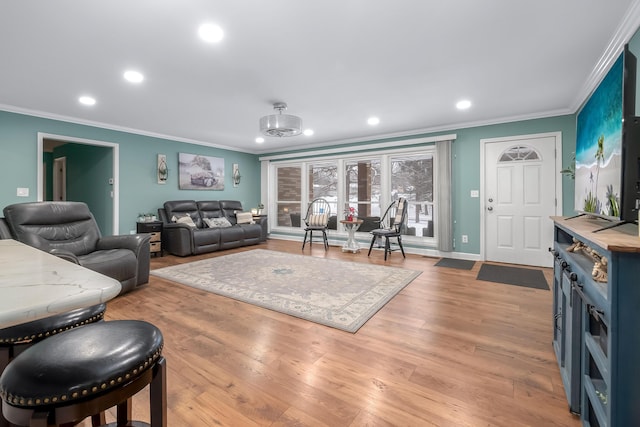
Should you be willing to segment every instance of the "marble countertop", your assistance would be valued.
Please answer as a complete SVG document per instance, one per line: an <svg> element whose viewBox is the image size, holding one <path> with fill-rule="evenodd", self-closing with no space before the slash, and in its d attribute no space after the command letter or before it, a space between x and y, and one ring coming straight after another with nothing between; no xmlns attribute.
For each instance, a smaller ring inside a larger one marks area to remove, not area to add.
<svg viewBox="0 0 640 427"><path fill-rule="evenodd" d="M116 280L72 263L14 240L0 240L0 328L7 327L107 301L118 295L122 285Z"/></svg>

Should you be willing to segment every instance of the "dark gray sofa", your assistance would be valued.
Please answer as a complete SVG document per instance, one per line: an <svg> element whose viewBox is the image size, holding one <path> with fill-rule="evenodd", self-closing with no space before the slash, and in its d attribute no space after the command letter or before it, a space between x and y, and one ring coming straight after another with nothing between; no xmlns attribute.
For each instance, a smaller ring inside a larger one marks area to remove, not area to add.
<svg viewBox="0 0 640 427"><path fill-rule="evenodd" d="M175 200L165 202L163 208L158 209L159 219L163 222L162 245L164 250L174 255L181 256L186 256L211 252L244 246L258 244L266 238L262 228L266 226L266 217L260 218L261 223L251 224L237 224L236 213L244 211L241 202L228 200L214 201ZM202 219L207 218L222 218L224 216L233 226L209 228ZM172 221L174 217L178 218L185 215L189 215L197 227L192 227L186 224Z"/></svg>
<svg viewBox="0 0 640 427"><path fill-rule="evenodd" d="M87 205L82 202L29 202L10 205L3 209L7 228L0 226L0 231L5 238L8 227L11 238L103 274L119 281L122 287L120 294L125 293L148 282L150 266L149 242L150 236L141 234L129 235L102 236L95 220Z"/></svg>

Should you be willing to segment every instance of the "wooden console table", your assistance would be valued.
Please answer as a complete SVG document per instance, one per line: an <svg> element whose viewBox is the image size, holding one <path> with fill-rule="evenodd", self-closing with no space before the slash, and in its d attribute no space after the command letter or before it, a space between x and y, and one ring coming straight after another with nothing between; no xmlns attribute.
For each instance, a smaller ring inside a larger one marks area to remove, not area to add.
<svg viewBox="0 0 640 427"><path fill-rule="evenodd" d="M77 309L105 302L118 295L121 289L120 283L116 280L14 240L0 240L0 329Z"/></svg>

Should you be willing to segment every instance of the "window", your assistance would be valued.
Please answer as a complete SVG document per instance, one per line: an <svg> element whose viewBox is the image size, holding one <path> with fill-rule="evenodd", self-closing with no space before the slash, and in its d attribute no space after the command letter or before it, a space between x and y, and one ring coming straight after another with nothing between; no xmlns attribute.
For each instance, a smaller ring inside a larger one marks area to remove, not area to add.
<svg viewBox="0 0 640 427"><path fill-rule="evenodd" d="M446 205L447 199L440 205L439 197L448 196L450 192L440 192L438 185L440 166L438 160L446 158L437 149L443 145L434 142L451 142L455 136L450 139L420 139L421 145L380 147L378 143L370 151L351 152L344 150L320 150L305 158L296 160L285 154L282 159L274 158L268 159L271 179L269 183L271 208L277 210L277 218L269 217L273 232L287 234L301 226L301 218L306 214L306 207L314 198L322 197L331 204L330 229L339 240L346 232L339 222L346 217L347 208L353 208L357 213L357 217L364 220L359 233L359 240L369 239L368 231L379 226L377 222L391 203L403 196L408 202L408 216L403 239L407 244L419 247L438 245L442 230L446 225L446 213L441 218L440 208Z"/></svg>
<svg viewBox="0 0 640 427"><path fill-rule="evenodd" d="M276 169L277 198L276 202L277 214L277 226L300 227L301 216L301 188L300 184L301 180L301 166L284 166Z"/></svg>
<svg viewBox="0 0 640 427"><path fill-rule="evenodd" d="M373 216L380 216L381 176L380 160L355 160L345 162L345 211L349 208L353 208L357 211L357 216L361 218Z"/></svg>
<svg viewBox="0 0 640 427"><path fill-rule="evenodd" d="M525 146L515 146L509 148L503 152L499 158L499 162L524 161L531 161L540 160L540 157L538 153L533 147Z"/></svg>
<svg viewBox="0 0 640 427"><path fill-rule="evenodd" d="M391 200L394 201L401 197L407 198L408 204L407 229L403 234L413 235L421 237L434 237L434 190L433 155L428 154L413 156L391 156L390 176L391 182Z"/></svg>
<svg viewBox="0 0 640 427"><path fill-rule="evenodd" d="M331 215L340 214L337 210L337 192L338 172L337 165L334 161L333 163L313 163L308 166L308 183L309 187L308 196L308 203L317 198L323 198L329 202L331 210Z"/></svg>

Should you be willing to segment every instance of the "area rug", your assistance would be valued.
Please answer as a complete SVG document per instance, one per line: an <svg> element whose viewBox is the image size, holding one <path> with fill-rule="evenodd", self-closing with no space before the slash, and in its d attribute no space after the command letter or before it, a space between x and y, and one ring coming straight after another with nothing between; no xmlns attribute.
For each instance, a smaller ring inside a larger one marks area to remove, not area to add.
<svg viewBox="0 0 640 427"><path fill-rule="evenodd" d="M477 276L477 280L481 280L520 286L539 289L549 290L547 282L542 271L538 269L504 266L483 263Z"/></svg>
<svg viewBox="0 0 640 427"><path fill-rule="evenodd" d="M443 258L435 264L435 266L466 270L470 270L475 266L475 261L469 260L458 259L448 258Z"/></svg>
<svg viewBox="0 0 640 427"><path fill-rule="evenodd" d="M152 270L150 274L186 285L297 317L345 331L354 333L381 308L422 272L407 269L327 259L260 249L254 250Z"/></svg>

